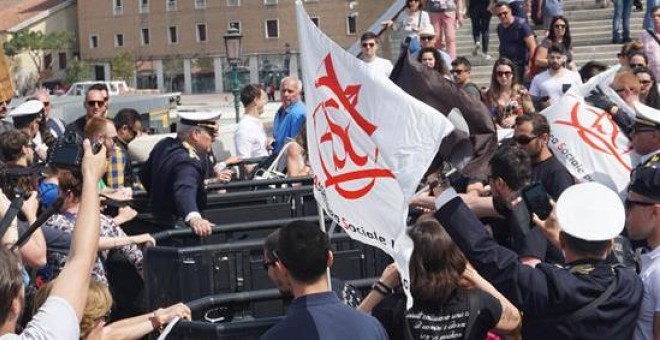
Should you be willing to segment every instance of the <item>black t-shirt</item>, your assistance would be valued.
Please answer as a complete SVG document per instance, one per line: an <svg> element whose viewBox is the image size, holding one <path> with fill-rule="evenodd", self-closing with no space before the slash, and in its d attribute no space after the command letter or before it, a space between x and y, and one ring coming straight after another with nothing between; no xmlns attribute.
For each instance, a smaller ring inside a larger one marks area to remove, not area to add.
<svg viewBox="0 0 660 340"><path fill-rule="evenodd" d="M554 155L546 160L533 165L532 170L532 180L535 182L540 182L543 186L548 194L549 194L555 202L563 191L570 186L575 184L575 179L562 164L558 161Z"/></svg>
<svg viewBox="0 0 660 340"><path fill-rule="evenodd" d="M447 302L443 304L426 301L415 300L414 306L406 312L405 307L405 297L402 293L398 296L393 295L388 300L387 298L372 311L372 315L378 319L383 325L391 339L404 339L405 317L413 339L464 339L466 328L471 313L477 313L469 339L484 339L488 331L496 325L502 315L502 307L498 300L491 295L479 289L471 289L453 295ZM468 295L474 293L474 300L478 302L471 308Z"/></svg>

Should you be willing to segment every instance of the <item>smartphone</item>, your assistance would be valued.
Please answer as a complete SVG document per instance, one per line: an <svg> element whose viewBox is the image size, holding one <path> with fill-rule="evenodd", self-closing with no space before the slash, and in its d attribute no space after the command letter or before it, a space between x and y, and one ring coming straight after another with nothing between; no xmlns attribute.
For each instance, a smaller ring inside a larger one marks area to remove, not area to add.
<svg viewBox="0 0 660 340"><path fill-rule="evenodd" d="M535 213L541 220L547 219L553 209L548 195L546 191L541 183L536 183L526 187L522 191L522 196L526 206L531 213Z"/></svg>

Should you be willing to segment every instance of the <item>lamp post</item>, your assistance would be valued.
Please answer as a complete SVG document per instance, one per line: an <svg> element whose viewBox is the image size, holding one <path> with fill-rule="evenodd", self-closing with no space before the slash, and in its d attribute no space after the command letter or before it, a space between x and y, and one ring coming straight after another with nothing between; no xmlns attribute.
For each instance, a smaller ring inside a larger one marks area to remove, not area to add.
<svg viewBox="0 0 660 340"><path fill-rule="evenodd" d="M224 36L224 40L227 59L231 67L232 79L231 85L234 98L235 118L237 124L239 121L239 97L240 91L239 87L238 72L237 68L240 61L241 51L242 35L238 29L231 27Z"/></svg>

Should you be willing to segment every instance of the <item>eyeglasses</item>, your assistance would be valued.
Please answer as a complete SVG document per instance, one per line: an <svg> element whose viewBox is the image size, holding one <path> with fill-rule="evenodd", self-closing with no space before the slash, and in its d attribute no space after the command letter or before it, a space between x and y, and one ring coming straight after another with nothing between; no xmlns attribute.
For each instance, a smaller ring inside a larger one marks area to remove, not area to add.
<svg viewBox="0 0 660 340"><path fill-rule="evenodd" d="M96 107L96 106L100 107L104 106L106 102L105 101L101 101L89 100L88 102L87 100L87 105L91 107Z"/></svg>
<svg viewBox="0 0 660 340"><path fill-rule="evenodd" d="M634 69L637 68L646 67L646 65L642 64L630 64L630 68Z"/></svg>
<svg viewBox="0 0 660 340"><path fill-rule="evenodd" d="M528 144L535 139L539 137L537 136L532 136L522 135L518 135L513 138L516 143L522 145L526 145Z"/></svg>
<svg viewBox="0 0 660 340"><path fill-rule="evenodd" d="M450 71L452 74L456 74L459 75L465 72L467 72L467 70L457 69L453 69Z"/></svg>
<svg viewBox="0 0 660 340"><path fill-rule="evenodd" d="M627 210L631 209L632 207L636 205L643 206L652 206L660 203L656 202L648 202L631 200L627 198L626 198L624 202L624 208Z"/></svg>
<svg viewBox="0 0 660 340"><path fill-rule="evenodd" d="M508 77L512 75L512 71L497 71L496 74L499 77Z"/></svg>
<svg viewBox="0 0 660 340"><path fill-rule="evenodd" d="M430 41L434 39L434 36L420 36L419 39L423 41Z"/></svg>
<svg viewBox="0 0 660 340"><path fill-rule="evenodd" d="M500 18L502 18L507 16L511 13L508 11L504 11L506 12L501 12L496 15Z"/></svg>
<svg viewBox="0 0 660 340"><path fill-rule="evenodd" d="M638 124L634 124L630 127L629 132L631 134L635 134L647 132L651 132L660 131L660 126L647 126Z"/></svg>
<svg viewBox="0 0 660 340"><path fill-rule="evenodd" d="M555 23L554 28L561 29L565 29L566 27L566 25L562 24L556 24Z"/></svg>
<svg viewBox="0 0 660 340"><path fill-rule="evenodd" d="M369 47L374 47L375 45L376 44L372 42L370 43L362 43L362 47L366 48Z"/></svg>
<svg viewBox="0 0 660 340"><path fill-rule="evenodd" d="M275 264L276 262L281 261L276 250L272 250L270 253L270 255L272 258L272 260L268 261L264 259L263 266L265 271L268 271L269 267Z"/></svg>

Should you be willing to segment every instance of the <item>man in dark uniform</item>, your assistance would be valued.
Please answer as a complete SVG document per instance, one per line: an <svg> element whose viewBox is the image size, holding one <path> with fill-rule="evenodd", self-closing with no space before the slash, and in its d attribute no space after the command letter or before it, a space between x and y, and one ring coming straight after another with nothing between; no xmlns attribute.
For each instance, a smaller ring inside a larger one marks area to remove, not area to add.
<svg viewBox="0 0 660 340"><path fill-rule="evenodd" d="M179 112L180 119L177 128L177 138L167 137L160 141L151 152L147 161L140 170L139 176L141 181L148 193L151 206L156 220L167 225L173 225L177 218L183 219L193 230L197 235L204 236L210 235L213 224L201 216L201 210L205 207L207 194L204 183L209 167L207 155L211 149L212 142L217 135L219 127L217 120L221 117L219 112Z"/></svg>
<svg viewBox="0 0 660 340"><path fill-rule="evenodd" d="M613 247L613 240L623 229L625 221L624 207L616 193L597 183L586 183L568 187L558 199L554 213L546 222L543 228L547 233L565 254L566 267L539 262L534 268L520 263L517 254L497 244L476 217L461 200L452 188L442 191L441 186L434 190L435 197L416 196L411 203L436 209L435 216L479 273L489 281L525 315L522 332L524 339L597 339L605 335L612 339L631 339L635 326L644 290L642 283L633 269L614 267L604 260Z"/></svg>

